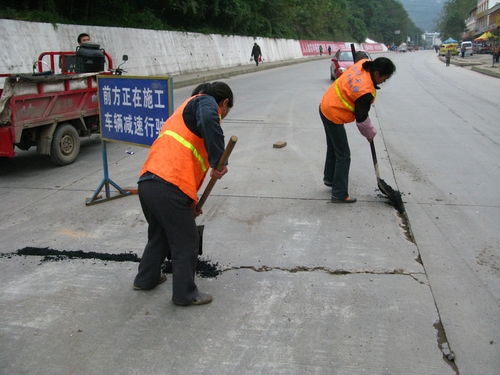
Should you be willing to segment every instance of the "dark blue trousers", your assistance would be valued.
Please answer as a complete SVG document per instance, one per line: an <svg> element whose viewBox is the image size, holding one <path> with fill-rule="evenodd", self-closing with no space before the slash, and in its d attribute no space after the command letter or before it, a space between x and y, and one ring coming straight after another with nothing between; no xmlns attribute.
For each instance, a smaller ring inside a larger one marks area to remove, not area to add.
<svg viewBox="0 0 500 375"><path fill-rule="evenodd" d="M348 185L351 156L347 135L345 129L344 124L336 124L327 119L320 110L320 114L324 127L326 136L327 148L324 172L324 182L332 184L332 197L339 199L344 199L349 196L348 189Z"/></svg>
<svg viewBox="0 0 500 375"><path fill-rule="evenodd" d="M199 293L194 280L198 258L199 236L191 205L193 201L175 185L153 179L139 182L138 187L139 198L144 215L149 225L148 230L148 239L134 284L145 289L151 289L155 287L159 280L162 264L168 255L172 262L173 280L173 287L172 302L181 305L187 305L197 298Z"/></svg>

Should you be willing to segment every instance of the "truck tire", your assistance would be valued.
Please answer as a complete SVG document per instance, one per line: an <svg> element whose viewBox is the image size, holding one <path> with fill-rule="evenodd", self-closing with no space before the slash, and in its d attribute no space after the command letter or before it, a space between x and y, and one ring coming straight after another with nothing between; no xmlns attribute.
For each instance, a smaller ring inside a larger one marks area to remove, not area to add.
<svg viewBox="0 0 500 375"><path fill-rule="evenodd" d="M68 123L64 123L59 125L58 125L54 133L51 146L51 152L50 156L52 161L56 164L61 166L73 163L76 159L79 153L80 147L80 140L79 135L75 127Z"/></svg>

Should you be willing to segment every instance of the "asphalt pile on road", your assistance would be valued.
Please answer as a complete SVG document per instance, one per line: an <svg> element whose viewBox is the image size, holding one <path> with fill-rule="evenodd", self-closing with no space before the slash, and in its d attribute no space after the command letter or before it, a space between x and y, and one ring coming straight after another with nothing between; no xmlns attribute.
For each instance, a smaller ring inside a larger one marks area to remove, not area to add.
<svg viewBox="0 0 500 375"><path fill-rule="evenodd" d="M128 253L130 254L112 254L92 252L85 252L81 250L75 251L61 250L57 250L49 248L26 247L15 252L16 255L37 256L41 256L46 258L46 261L54 260L55 261L65 259L97 259L105 261L126 262L126 261L137 262L141 261L136 254Z"/></svg>
<svg viewBox="0 0 500 375"><path fill-rule="evenodd" d="M80 250L76 251L62 250L56 250L48 247L44 248L32 247L26 247L11 253L3 254L3 257L11 258L13 256L38 256L42 257L40 264L51 261L63 261L69 259L95 259L104 261L123 262L140 262L141 259L136 254L132 253L111 254L107 253L87 252ZM216 278L222 271L218 268L219 264L211 262L209 259L203 258L199 258L196 271L197 276L203 278ZM166 274L172 273L172 262L168 260L162 264L162 272Z"/></svg>
<svg viewBox="0 0 500 375"><path fill-rule="evenodd" d="M196 274L198 277L205 278L215 278L223 272L218 268L219 264L210 262L210 261L203 258L199 258L197 263ZM166 274L172 274L172 264L170 260L168 260L163 263L162 268L162 272Z"/></svg>
<svg viewBox="0 0 500 375"><path fill-rule="evenodd" d="M399 213L402 214L406 211L405 210L404 204L402 198L402 194L399 190L395 190L382 179L380 179L380 183L384 186L384 188L387 192L387 196L390 200L392 204Z"/></svg>

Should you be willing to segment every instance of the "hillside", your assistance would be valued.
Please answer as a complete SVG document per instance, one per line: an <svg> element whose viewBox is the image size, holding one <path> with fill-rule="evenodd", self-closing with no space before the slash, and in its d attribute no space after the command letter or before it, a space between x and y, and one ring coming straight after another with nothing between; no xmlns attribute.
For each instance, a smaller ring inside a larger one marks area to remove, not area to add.
<svg viewBox="0 0 500 375"><path fill-rule="evenodd" d="M434 31L435 25L435 19L440 13L445 0L399 0L403 5L407 12L409 16L413 21L417 27L421 28L425 31L430 32Z"/></svg>

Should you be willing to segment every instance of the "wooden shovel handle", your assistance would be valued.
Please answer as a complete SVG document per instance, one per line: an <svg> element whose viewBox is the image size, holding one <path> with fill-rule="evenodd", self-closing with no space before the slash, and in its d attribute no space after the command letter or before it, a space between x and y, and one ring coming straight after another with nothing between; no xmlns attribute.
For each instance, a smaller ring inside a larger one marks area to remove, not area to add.
<svg viewBox="0 0 500 375"><path fill-rule="evenodd" d="M379 182L380 178L378 165L377 158L375 148L373 140L371 140L370 143L372 158L374 166L377 179Z"/></svg>
<svg viewBox="0 0 500 375"><path fill-rule="evenodd" d="M218 171L222 171L227 163L227 161L238 139L237 136L232 135L219 162L217 168ZM209 195L215 184L217 180L216 178L212 177L209 182L204 191L196 206L196 211L200 211Z"/></svg>
<svg viewBox="0 0 500 375"><path fill-rule="evenodd" d="M356 53L354 44L352 43L350 44L353 60L354 63L355 61L355 57Z"/></svg>

